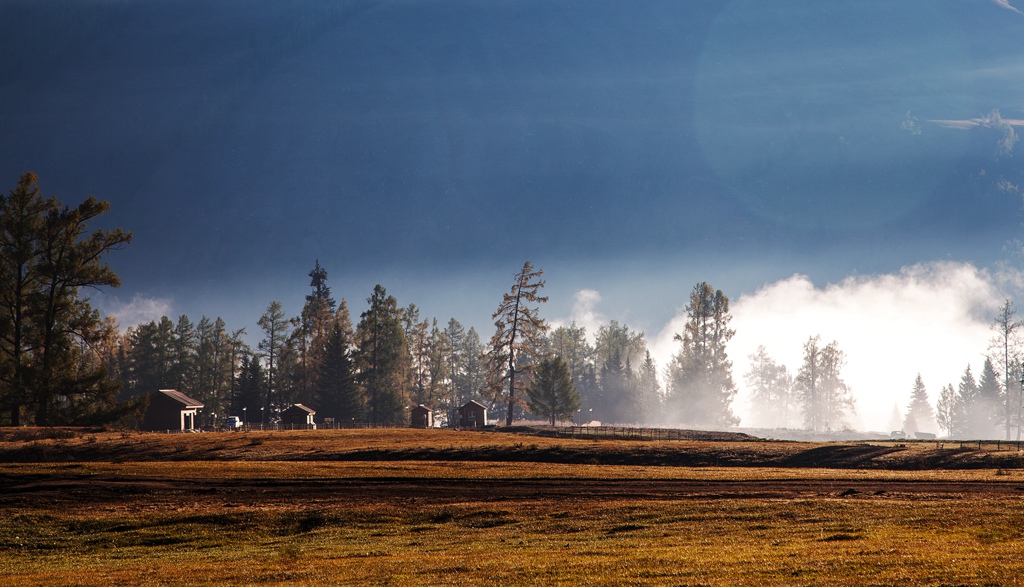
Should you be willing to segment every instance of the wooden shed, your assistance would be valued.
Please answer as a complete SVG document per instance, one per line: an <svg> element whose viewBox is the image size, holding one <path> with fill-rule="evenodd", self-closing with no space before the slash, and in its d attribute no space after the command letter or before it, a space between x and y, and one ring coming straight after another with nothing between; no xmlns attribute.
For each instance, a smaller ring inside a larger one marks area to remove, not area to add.
<svg viewBox="0 0 1024 587"><path fill-rule="evenodd" d="M199 409L203 408L204 404L176 390L168 389L154 391L150 395L150 402L143 419L142 429L152 431L192 431L196 429L196 418Z"/></svg>
<svg viewBox="0 0 1024 587"><path fill-rule="evenodd" d="M301 404L295 404L280 413L281 422L282 429L315 429L316 427L314 420L315 411L308 407Z"/></svg>
<svg viewBox="0 0 1024 587"><path fill-rule="evenodd" d="M478 402L471 400L458 409L458 426L461 428L482 428L486 426L487 420L487 408Z"/></svg>
<svg viewBox="0 0 1024 587"><path fill-rule="evenodd" d="M421 404L411 409L410 426L414 428L429 428L433 427L433 409Z"/></svg>

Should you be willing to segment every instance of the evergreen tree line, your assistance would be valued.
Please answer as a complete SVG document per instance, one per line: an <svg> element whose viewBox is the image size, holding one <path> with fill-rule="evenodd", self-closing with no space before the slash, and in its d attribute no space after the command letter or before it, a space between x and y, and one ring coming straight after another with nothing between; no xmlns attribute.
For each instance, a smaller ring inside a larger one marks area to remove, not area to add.
<svg viewBox="0 0 1024 587"><path fill-rule="evenodd" d="M910 403L903 418L903 429L908 432L930 429L933 424L945 435L953 438L1021 440L1021 425L1024 420L1024 404L1022 363L1024 359L1024 346L1018 335L1023 322L1017 320L1014 305L1010 299L1005 299L991 325L994 335L990 342L988 355L983 359L980 377L976 377L969 363L957 384L947 383L940 389L934 408L930 404L923 380L919 374L913 385Z"/></svg>
<svg viewBox="0 0 1024 587"><path fill-rule="evenodd" d="M442 329L436 320L422 319L416 305L402 306L378 284L367 300L368 307L353 326L346 299L336 303L327 284L327 272L317 262L310 274L311 290L299 315L289 318L280 302L272 302L258 321L259 339L255 349L244 341L245 329L229 331L223 320L203 317L195 324L185 315L174 322L166 317L128 329L116 342L113 352L105 356L111 373L120 376L123 385L122 400L157 389L174 388L206 404L203 425L214 426L229 414L244 417L248 423L272 423L281 411L298 402L317 411L317 420L340 426L363 425L404 425L410 405L423 404L442 410L479 397L484 386L483 347L474 328L467 330L454 318Z"/></svg>
<svg viewBox="0 0 1024 587"><path fill-rule="evenodd" d="M990 344L989 355L984 358L980 377L976 377L969 363L958 384L948 383L942 387L933 406L920 373L912 384L909 402L904 410L894 406L891 428L910 434L940 431L946 436L957 438L990 439L1000 438L1020 440L1024 411L1022 368L1024 346L1018 335L1023 322L1017 320L1012 300L1006 299L991 326L995 334ZM817 431L839 430L849 425L848 418L856 412L851 391L840 375L846 359L835 341L821 347L820 337L814 336L805 343L802 363L796 376L769 356L763 345L749 356L750 366L744 378L751 392L751 409L760 424L766 426L800 428Z"/></svg>
<svg viewBox="0 0 1024 587"><path fill-rule="evenodd" d="M0 196L0 425L109 423L143 407L142 397L156 389L175 388L205 403L202 425L215 425L229 414L267 423L290 404L304 403L335 424L403 425L409 408L420 403L446 415L469 400L481 401L508 423L525 418L565 421L722 427L739 423L731 408L737 392L726 347L733 335L728 297L703 281L690 291L685 328L675 336L680 348L660 373L647 348L644 334L612 320L591 335L575 323L550 329L540 314L544 273L526 262L494 312L495 332L488 344L452 317L445 323L422 317L414 303L403 307L380 285L375 287L355 325L346 302L332 299L326 271L317 261L310 273L310 290L298 316L287 316L280 302L272 302L258 321L257 347L245 343L246 329L231 330L221 318L166 317L119 332L114 318L103 318L90 306L89 291L121 285L104 256L131 243L130 232L90 229L89 224L108 210L108 204L90 197L74 208L41 194L35 174L26 173L8 194ZM963 437L1020 436L1024 401L1021 388L1023 352L1013 302L1006 300L992 325L996 335L977 381L969 364L957 386L944 385L933 408L920 376L916 379L901 427L910 433L936 425L948 435ZM823 431L846 429L855 410L852 392L841 377L846 357L835 341L825 345L814 335L804 344L802 364L794 376L761 347L751 356L747 379L755 414L777 425Z"/></svg>
<svg viewBox="0 0 1024 587"><path fill-rule="evenodd" d="M423 404L446 416L469 400L479 401L508 422L525 419L630 424L728 425L737 421L730 408L735 391L724 346L730 337L727 297L704 282L695 287L688 309L691 315L685 332L678 337L682 347L666 371L669 383L664 394L643 334L613 320L599 328L590 343L585 329L575 323L550 330L539 314L541 273L527 263L495 314L495 336L485 346L474 328L467 329L453 317L444 325L435 318L425 320L414 303L403 307L378 284L367 299L367 308L353 327L346 299L336 303L327 284L327 271L317 262L310 274L310 291L298 316L288 317L280 302L272 302L258 321L259 340L254 348L245 342L245 329L230 330L222 319L161 318L112 336L96 357L114 380L123 384L120 399L127 401L156 389L174 388L206 404L201 425L215 426L229 414L242 416L250 423L271 423L280 411L297 402L317 410L317 419L340 425L405 425L410 407Z"/></svg>
<svg viewBox="0 0 1024 587"><path fill-rule="evenodd" d="M492 368L491 405L508 403L507 423L531 415L546 415L552 424L558 419L580 423L685 425L710 427L735 425L739 421L730 409L737 390L731 375L732 364L726 352L726 344L735 332L728 326L731 319L727 296L704 281L695 285L686 308L688 318L684 332L675 337L681 346L664 371L665 390L659 385L658 368L649 351L644 334L614 320L599 327L591 342L586 329L574 322L547 332L546 324L536 318L535 306L518 323L528 331L523 340L540 340L532 346L524 344L516 360L510 360L506 349L516 350L511 325L516 322L516 311L522 313L522 300L517 297L527 285L543 287L540 275L528 262L516 277L516 283L495 314L497 330L489 351ZM535 366L544 374L555 368L563 369L576 394L567 393L560 411L542 409L533 398L539 390L549 389L546 376L539 376L539 384L533 379ZM516 399L513 386L520 377L529 396L526 402ZM543 302L533 288L531 302Z"/></svg>
<svg viewBox="0 0 1024 587"><path fill-rule="evenodd" d="M1008 440L1014 436L1020 441L1021 403L1021 363L1010 363L1009 388L1004 385L991 357L985 357L980 376L976 379L969 363L956 386L951 383L944 385L939 393L934 413L935 423L947 436L955 438L983 439L1004 438ZM915 384L915 394L918 387L924 387L918 380ZM908 411L908 420L913 412Z"/></svg>

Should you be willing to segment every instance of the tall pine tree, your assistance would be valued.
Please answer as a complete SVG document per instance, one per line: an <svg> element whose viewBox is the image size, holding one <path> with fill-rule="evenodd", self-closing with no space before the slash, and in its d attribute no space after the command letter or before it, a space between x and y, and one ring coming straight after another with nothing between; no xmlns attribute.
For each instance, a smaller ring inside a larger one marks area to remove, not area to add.
<svg viewBox="0 0 1024 587"><path fill-rule="evenodd" d="M107 337L108 327L82 294L85 289L120 286L120 279L103 260L108 253L122 248L131 242L131 234L120 230L90 230L89 224L107 212L110 205L91 196L74 208L42 195L35 173L25 173L8 196L0 196L0 408L7 416L7 424L21 425L23 413L30 414L34 425L92 422L114 417L125 410L115 402L120 386L109 378L104 364L94 364L92 369L84 370L83 351Z"/></svg>
<svg viewBox="0 0 1024 587"><path fill-rule="evenodd" d="M766 427L789 427L795 424L795 412L792 394L792 377L785 365L778 364L767 352L763 345L757 348L756 352L748 356L750 363L750 369L745 375L745 381L751 394L750 404L753 414L754 425Z"/></svg>
<svg viewBox="0 0 1024 587"><path fill-rule="evenodd" d="M528 260L516 276L510 293L504 294L501 304L491 317L495 319L496 332L492 338L488 357L490 386L495 402L504 397L507 401L506 425L512 424L516 409L522 401L516 396L517 384L528 382L543 349L544 342L543 337L547 327L544 321L539 315L539 304L547 301L547 297L540 296L539 291L546 283L541 279L543 270L535 270Z"/></svg>
<svg viewBox="0 0 1024 587"><path fill-rule="evenodd" d="M341 426L351 425L364 421L364 402L357 384L354 365L350 352L350 342L341 324L336 321L328 338L323 359L319 366L315 383L316 401L318 416L331 419Z"/></svg>
<svg viewBox="0 0 1024 587"><path fill-rule="evenodd" d="M715 290L709 283L701 282L694 287L686 309L688 317L684 332L674 337L682 345L669 366L670 399L677 419L680 423L701 426L732 426L740 421L732 412L731 405L737 390L732 378L732 364L727 354L726 345L736 332L728 326L731 320L728 298L719 290Z"/></svg>
<svg viewBox="0 0 1024 587"><path fill-rule="evenodd" d="M854 413L854 403L851 392L841 376L841 371L845 363L845 357L835 341L821 348L819 336L813 336L804 344L804 359L794 383L802 404L805 428L817 432L828 432L842 429L848 426L847 417Z"/></svg>
<svg viewBox="0 0 1024 587"><path fill-rule="evenodd" d="M903 425L903 430L911 434L918 432L925 432L931 430L934 419L933 412L921 374L919 373L916 377L912 388L910 404L909 403Z"/></svg>
<svg viewBox="0 0 1024 587"><path fill-rule="evenodd" d="M361 320L357 328L357 343L356 360L359 372L359 380L366 396L369 423L377 425L404 425L406 398L404 393L407 379L408 359L402 310L398 307L396 299L388 294L381 285L377 285L368 300L369 309L361 314Z"/></svg>

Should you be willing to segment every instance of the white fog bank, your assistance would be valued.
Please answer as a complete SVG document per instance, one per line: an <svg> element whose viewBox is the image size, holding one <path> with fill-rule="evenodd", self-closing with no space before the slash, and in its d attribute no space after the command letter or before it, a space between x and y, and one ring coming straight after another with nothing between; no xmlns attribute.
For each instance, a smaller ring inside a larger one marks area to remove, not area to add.
<svg viewBox="0 0 1024 587"><path fill-rule="evenodd" d="M731 296L732 327L737 331L728 348L739 393L732 408L741 419L741 426L770 425L751 413L744 375L749 369L749 356L762 344L775 362L786 365L794 376L800 367L804 342L818 334L823 345L835 340L848 359L842 375L855 396L857 414L850 420L857 429L887 432L894 404L904 413L916 374L921 373L933 406L943 384L957 384L968 363L977 377L994 334L991 327L996 311L1022 276L1016 272L993 273L966 263L934 262L906 267L894 274L849 277L840 282L819 287L803 274L765 285L750 295ZM649 337L650 349L662 369L679 347L673 336L682 330L687 317L681 312L658 333Z"/></svg>

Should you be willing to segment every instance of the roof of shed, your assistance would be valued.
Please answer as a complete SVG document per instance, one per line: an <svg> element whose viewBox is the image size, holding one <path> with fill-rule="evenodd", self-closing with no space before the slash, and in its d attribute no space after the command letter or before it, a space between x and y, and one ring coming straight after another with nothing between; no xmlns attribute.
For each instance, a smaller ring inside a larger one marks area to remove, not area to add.
<svg viewBox="0 0 1024 587"><path fill-rule="evenodd" d="M205 405L201 402L190 397L179 391L171 389L162 389L155 392L162 394L179 403L185 408L203 408Z"/></svg>
<svg viewBox="0 0 1024 587"><path fill-rule="evenodd" d="M285 412L294 411L303 411L309 414L315 414L315 410L301 404L294 404L285 410Z"/></svg>

